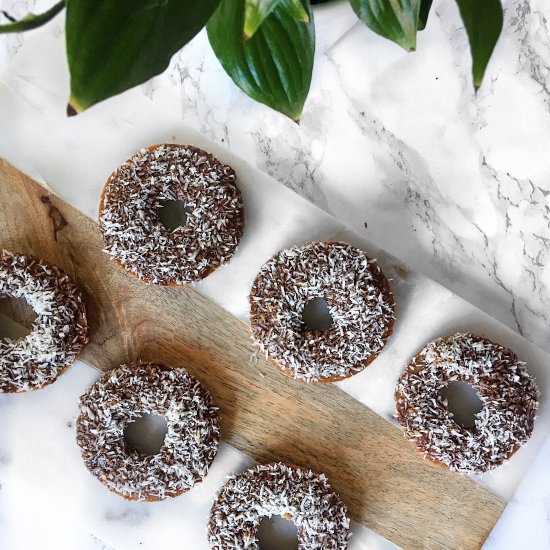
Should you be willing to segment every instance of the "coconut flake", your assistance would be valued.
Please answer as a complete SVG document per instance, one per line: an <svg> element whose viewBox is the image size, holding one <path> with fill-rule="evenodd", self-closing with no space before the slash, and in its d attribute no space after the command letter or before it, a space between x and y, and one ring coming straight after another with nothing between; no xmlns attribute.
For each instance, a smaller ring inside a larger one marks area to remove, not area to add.
<svg viewBox="0 0 550 550"><path fill-rule="evenodd" d="M407 436L426 457L443 464L453 471L464 473L481 473L498 467L528 440L533 430L535 417L538 406L539 391L535 382L513 351L479 336L469 333L458 333L431 342L413 359L401 377L396 390L397 417ZM475 426L468 429L455 422L442 395L442 390L453 381L465 381L473 386L483 403L483 409L475 416Z"/></svg>
<svg viewBox="0 0 550 550"><path fill-rule="evenodd" d="M299 547L310 550L322 549L343 550L347 548L349 536L349 520L346 506L331 488L325 475L281 463L255 466L228 480L213 505L210 514L208 528L208 536L211 548L215 550L242 549L258 550L260 548L257 533L262 518L277 515L292 521L298 529Z"/></svg>
<svg viewBox="0 0 550 550"><path fill-rule="evenodd" d="M99 222L105 244L105 251L116 259L124 268L144 281L162 285L185 284L199 280L230 259L234 253L243 232L244 222L241 194L236 184L236 175L232 168L219 162L215 157L195 147L179 145L159 145L140 151L117 169L106 184L100 210ZM158 211L165 201L182 201L189 210L186 225L171 231L165 228L159 220Z"/></svg>
<svg viewBox="0 0 550 550"><path fill-rule="evenodd" d="M134 364L122 366L104 375L80 398L80 414L77 420L77 442L81 449L84 462L89 471L111 490L130 500L160 500L178 495L188 490L205 477L217 452L220 437L219 414L208 391L182 368L173 368L160 364L139 362ZM157 454L145 455L129 447L124 440L124 429L131 422L136 421L143 413L163 416L166 420L168 429L163 446Z"/></svg>
<svg viewBox="0 0 550 550"><path fill-rule="evenodd" d="M281 251L264 264L254 282L250 295L250 314L252 335L259 348L282 369L295 378L307 381L331 381L348 377L360 371L378 355L392 331L394 320L394 303L388 282L375 260L368 258L363 251L344 243L315 242ZM305 304L313 298L321 298L326 301L334 324L326 331L310 331L303 322L302 314Z"/></svg>
<svg viewBox="0 0 550 550"><path fill-rule="evenodd" d="M53 382L73 362L87 340L87 326L85 308L81 292L73 280L59 268L45 261L29 256L3 251L0 260L0 299L8 297L25 300L33 309L37 316L30 333L26 336L17 340L0 340L0 391L9 393L30 391L41 388Z"/></svg>

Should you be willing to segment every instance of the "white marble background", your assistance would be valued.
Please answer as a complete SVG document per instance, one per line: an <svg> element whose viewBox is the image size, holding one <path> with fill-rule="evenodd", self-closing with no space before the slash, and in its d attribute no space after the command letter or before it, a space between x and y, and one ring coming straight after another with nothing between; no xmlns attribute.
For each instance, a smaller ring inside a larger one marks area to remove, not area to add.
<svg viewBox="0 0 550 550"><path fill-rule="evenodd" d="M547 148L550 136L548 73L550 62L549 6L542 0L505 2L505 28L480 92L475 97L470 86L470 63L466 38L453 1L436 0L426 31L420 35L417 53L407 54L358 25L325 54L319 54L312 89L300 127L243 96L222 72L202 33L174 59L168 71L132 93L144 94L157 104L169 97L175 120L184 121L214 139L367 236L372 241L469 300L549 351L547 335L550 275L548 265L550 186ZM545 468L550 454L549 444L525 479L488 544L491 549L550 547L549 511L550 498ZM1 74L28 37L0 36L0 87L9 86ZM15 74L28 98L48 90L48 81L37 81L33 74ZM0 0L0 7L19 17L36 3L23 0ZM51 49L34 52L38 56L63 56L62 40L52 40ZM49 34L61 36L62 17L49 24ZM21 477L31 466L18 463L14 466ZM41 0L35 4L38 11L52 2ZM175 105L172 99L175 90L181 99ZM0 132L10 132L0 121ZM30 504L20 504L18 515ZM28 131L32 131L32 120L27 120Z"/></svg>

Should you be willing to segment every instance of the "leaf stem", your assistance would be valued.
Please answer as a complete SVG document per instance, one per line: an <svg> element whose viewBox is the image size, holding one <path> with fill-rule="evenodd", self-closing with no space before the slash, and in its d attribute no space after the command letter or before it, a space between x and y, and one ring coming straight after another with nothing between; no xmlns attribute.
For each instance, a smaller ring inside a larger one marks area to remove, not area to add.
<svg viewBox="0 0 550 550"><path fill-rule="evenodd" d="M20 20L16 20L4 25L0 25L0 34L5 33L11 33L20 32L33 29L41 26L55 17L65 6L65 0L61 0L48 10L40 14L34 14L30 13ZM8 19L13 19L10 17L4 13Z"/></svg>
<svg viewBox="0 0 550 550"><path fill-rule="evenodd" d="M1 12L3 16L11 22L16 22L16 19L10 15L7 11L3 10Z"/></svg>

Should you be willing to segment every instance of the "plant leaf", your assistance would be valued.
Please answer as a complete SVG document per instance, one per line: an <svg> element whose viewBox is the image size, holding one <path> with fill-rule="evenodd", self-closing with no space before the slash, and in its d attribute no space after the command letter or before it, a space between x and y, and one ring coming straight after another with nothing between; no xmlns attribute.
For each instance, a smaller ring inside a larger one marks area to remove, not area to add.
<svg viewBox="0 0 550 550"><path fill-rule="evenodd" d="M261 25L265 19L273 10L277 5L281 5L287 14L294 18L303 22L309 22L309 18L301 0L245 0L245 12L243 34L245 40L250 39Z"/></svg>
<svg viewBox="0 0 550 550"><path fill-rule="evenodd" d="M269 15L279 2L279 0L245 0L245 12L243 33L246 41L251 38L267 16Z"/></svg>
<svg viewBox="0 0 550 550"><path fill-rule="evenodd" d="M162 72L168 65L171 57L200 30L217 7L219 0L69 0L67 7L66 34L67 52L71 78L71 95L67 114L73 115L99 102L137 85Z"/></svg>
<svg viewBox="0 0 550 550"><path fill-rule="evenodd" d="M310 19L308 13L304 7L302 0L280 0L281 7L285 10L287 14L299 21L305 23L309 23Z"/></svg>
<svg viewBox="0 0 550 550"><path fill-rule="evenodd" d="M41 14L36 14L30 13L23 18L17 21L13 21L7 24L0 25L0 34L5 33L14 33L29 30L40 27L55 17L65 6L65 0L61 0L49 9Z"/></svg>
<svg viewBox="0 0 550 550"><path fill-rule="evenodd" d="M304 103L310 87L315 43L313 16L308 2L305 6L311 23L307 24L296 20L288 14L282 5L276 6L251 39L245 42L241 41L244 17L244 4L242 0L222 0L218 8L207 24L208 37L214 51L224 69L237 85L252 99L261 102L295 120L299 120Z"/></svg>
<svg viewBox="0 0 550 550"><path fill-rule="evenodd" d="M470 45L472 60L473 85L476 90L480 87L488 63L502 30L503 22L503 12L500 0L456 0L458 5L461 17L466 29Z"/></svg>
<svg viewBox="0 0 550 550"><path fill-rule="evenodd" d="M416 47L416 38L421 0L349 0L352 7L360 19L374 32L398 44L408 51L413 51Z"/></svg>
<svg viewBox="0 0 550 550"><path fill-rule="evenodd" d="M426 26L428 20L429 14L433 1L434 0L421 0L418 23L418 30L424 30Z"/></svg>

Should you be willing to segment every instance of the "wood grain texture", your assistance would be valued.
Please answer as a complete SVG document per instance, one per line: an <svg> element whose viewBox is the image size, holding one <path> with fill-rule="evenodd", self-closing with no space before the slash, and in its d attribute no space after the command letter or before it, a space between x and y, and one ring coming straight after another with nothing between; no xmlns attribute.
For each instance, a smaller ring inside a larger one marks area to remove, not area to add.
<svg viewBox="0 0 550 550"><path fill-rule="evenodd" d="M325 472L348 506L352 517L405 549L479 549L502 512L504 503L472 481L423 460L395 427L333 385L308 385L288 379L262 358L255 357L247 326L190 288L162 288L146 285L126 274L102 252L102 242L96 223L7 164L0 160L0 245L7 250L33 254L55 263L75 276L86 293L91 334L89 343L81 355L82 360L103 371L139 357L184 366L210 389L222 412L222 428L224 440L259 461L282 460Z"/></svg>

